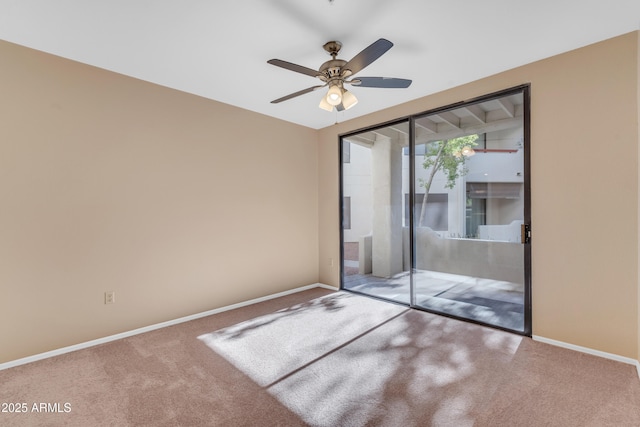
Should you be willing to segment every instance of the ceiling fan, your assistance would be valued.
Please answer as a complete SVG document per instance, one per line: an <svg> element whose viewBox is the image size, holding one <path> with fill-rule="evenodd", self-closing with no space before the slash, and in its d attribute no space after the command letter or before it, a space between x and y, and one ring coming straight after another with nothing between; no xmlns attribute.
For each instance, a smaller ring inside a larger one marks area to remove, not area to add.
<svg viewBox="0 0 640 427"><path fill-rule="evenodd" d="M348 62L336 58L342 46L339 41L329 41L322 46L333 58L323 63L317 71L300 65L277 59L266 61L270 64L320 79L325 84L313 86L271 101L271 103L276 104L327 86L329 87L327 94L322 97L319 107L327 111L332 111L334 107L339 111L347 110L355 105L358 101L354 95L343 87L347 84L361 87L384 88L408 88L413 81L405 79L381 77L363 77L353 78L354 75L372 63L389 50L394 45L390 41L381 38L363 50Z"/></svg>

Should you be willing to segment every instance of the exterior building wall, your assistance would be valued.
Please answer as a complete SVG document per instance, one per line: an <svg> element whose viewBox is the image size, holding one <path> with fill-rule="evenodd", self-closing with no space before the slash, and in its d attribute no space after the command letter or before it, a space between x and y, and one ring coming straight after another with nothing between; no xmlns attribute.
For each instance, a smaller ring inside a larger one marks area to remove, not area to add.
<svg viewBox="0 0 640 427"><path fill-rule="evenodd" d="M448 228L444 230L433 230L445 237L463 237L467 235L465 228L466 182L496 182L523 183L523 149L516 153L479 153L467 159L466 166L468 173L460 177L456 186L452 189L446 188L447 180L446 175L441 171L436 172L431 186L430 193L446 194L448 199ZM344 230L344 242L358 242L361 237L372 234L371 218L373 202L371 196L371 149L352 142L350 146L349 163L343 163L343 197L350 197L350 228ZM518 220L523 220L523 196L516 200L506 199L487 199L487 225L503 225ZM487 136L487 147L494 148L514 147L514 141L522 141L522 127L507 131L493 132ZM410 192L409 171L411 161L406 146L402 157L402 192L403 226L408 227L406 206L406 200ZM430 170L423 167L424 156L418 155L414 158L416 181L428 179ZM417 193L424 194L424 188L418 186ZM491 170L491 176L485 176L485 170Z"/></svg>
<svg viewBox="0 0 640 427"><path fill-rule="evenodd" d="M360 237L371 234L372 230L372 216L371 207L373 203L372 197L371 174L371 149L355 144L350 144L350 163L343 163L343 197L350 197L351 228L344 230L344 242L358 242Z"/></svg>

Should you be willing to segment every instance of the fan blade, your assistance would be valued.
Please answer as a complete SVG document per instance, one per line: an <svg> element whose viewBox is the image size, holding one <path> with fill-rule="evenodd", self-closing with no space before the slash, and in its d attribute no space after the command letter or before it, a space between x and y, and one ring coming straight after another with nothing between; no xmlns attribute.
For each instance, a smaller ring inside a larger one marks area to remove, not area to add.
<svg viewBox="0 0 640 427"><path fill-rule="evenodd" d="M393 43L385 39L381 38L363 50L342 67L343 70L350 70L352 75L358 72L375 61L392 47Z"/></svg>
<svg viewBox="0 0 640 427"><path fill-rule="evenodd" d="M355 86L362 87L385 88L406 88L410 86L413 80L395 78L377 77L360 77L352 80L351 84Z"/></svg>
<svg viewBox="0 0 640 427"><path fill-rule="evenodd" d="M293 98L313 91L320 88L321 88L327 85L317 85L288 95L277 99L270 102L273 104L276 104Z"/></svg>
<svg viewBox="0 0 640 427"><path fill-rule="evenodd" d="M277 59L272 59L266 62L270 64L296 72L311 76L312 77L317 77L321 75L318 71L299 65L295 64L285 61Z"/></svg>

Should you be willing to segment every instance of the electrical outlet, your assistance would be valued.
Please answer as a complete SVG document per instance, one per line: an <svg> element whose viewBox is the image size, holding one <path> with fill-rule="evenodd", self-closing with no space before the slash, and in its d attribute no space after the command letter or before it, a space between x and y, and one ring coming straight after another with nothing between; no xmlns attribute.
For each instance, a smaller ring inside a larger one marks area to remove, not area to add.
<svg viewBox="0 0 640 427"><path fill-rule="evenodd" d="M111 304L115 303L115 292L113 291L107 291L106 293L105 291L105 296L104 303L107 304Z"/></svg>

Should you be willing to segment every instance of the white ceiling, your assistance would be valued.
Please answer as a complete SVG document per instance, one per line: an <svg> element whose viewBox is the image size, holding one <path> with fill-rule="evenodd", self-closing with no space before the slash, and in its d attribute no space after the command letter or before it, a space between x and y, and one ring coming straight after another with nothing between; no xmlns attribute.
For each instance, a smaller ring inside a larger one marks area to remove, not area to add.
<svg viewBox="0 0 640 427"><path fill-rule="evenodd" d="M632 31L640 29L640 0L342 0L73 0L0 0L0 39L29 47L313 128L319 128L395 105L553 55ZM349 88L361 101L350 110L338 113L318 109L321 92L313 92L279 104L270 104L271 100L320 83L317 79L267 64L267 60L277 58L315 69L331 57L321 48L326 41L337 40L344 44L339 58L348 60L380 37L395 43L393 48L356 76L380 76L413 79L410 89Z"/></svg>

